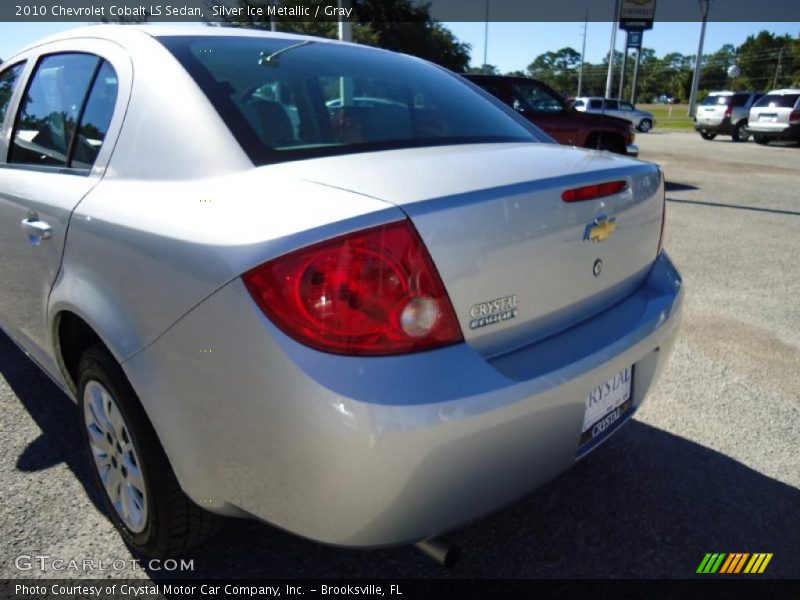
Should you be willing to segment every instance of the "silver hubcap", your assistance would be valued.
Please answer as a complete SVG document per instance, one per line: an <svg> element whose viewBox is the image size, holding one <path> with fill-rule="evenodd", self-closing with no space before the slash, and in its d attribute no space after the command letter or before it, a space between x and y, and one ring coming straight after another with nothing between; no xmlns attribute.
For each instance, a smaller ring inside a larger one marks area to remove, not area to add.
<svg viewBox="0 0 800 600"><path fill-rule="evenodd" d="M143 531L147 521L147 492L140 466L140 461L132 442L128 427L113 397L101 383L93 380L86 385L83 399L85 423L92 453L97 471L104 485L107 494L117 513L128 529L135 533Z"/></svg>

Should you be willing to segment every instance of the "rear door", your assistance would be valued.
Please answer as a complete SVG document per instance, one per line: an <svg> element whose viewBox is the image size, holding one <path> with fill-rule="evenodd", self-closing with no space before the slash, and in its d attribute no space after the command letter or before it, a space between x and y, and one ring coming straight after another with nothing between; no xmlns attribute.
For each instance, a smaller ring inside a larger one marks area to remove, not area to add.
<svg viewBox="0 0 800 600"><path fill-rule="evenodd" d="M603 103L602 99L590 99L588 105L587 112L599 113L603 113Z"/></svg>
<svg viewBox="0 0 800 600"><path fill-rule="evenodd" d="M534 123L539 126L560 143L570 145L581 145L581 140L579 135L578 120L573 117L573 112L564 100L556 92L533 80L528 81L520 80L512 82L513 107L523 114Z"/></svg>
<svg viewBox="0 0 800 600"><path fill-rule="evenodd" d="M53 357L47 307L50 291L58 275L70 216L81 199L99 182L109 158L127 100L131 71L129 58L116 45L98 40L82 41L78 40L39 47L26 56L26 70L6 116L2 139L8 142L0 148L0 255L3 259L0 263L0 320L4 328L39 364L52 373L57 372ZM124 94L120 88L121 76L129 83Z"/></svg>

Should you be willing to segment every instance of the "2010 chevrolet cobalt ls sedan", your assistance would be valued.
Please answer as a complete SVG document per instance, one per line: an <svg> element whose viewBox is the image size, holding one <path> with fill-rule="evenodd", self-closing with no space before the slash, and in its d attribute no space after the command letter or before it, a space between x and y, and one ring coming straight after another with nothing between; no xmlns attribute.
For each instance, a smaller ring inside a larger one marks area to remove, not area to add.
<svg viewBox="0 0 800 600"><path fill-rule="evenodd" d="M520 497L576 462L632 416L667 360L681 315L682 281L661 247L665 183L658 167L632 159L560 146L479 88L425 61L371 48L311 38L236 30L96 26L46 40L19 53L0 68L0 322L9 335L77 401L83 441L111 518L129 544L147 555L177 554L205 538L218 515L254 517L325 543L364 547L404 544L432 537Z"/></svg>

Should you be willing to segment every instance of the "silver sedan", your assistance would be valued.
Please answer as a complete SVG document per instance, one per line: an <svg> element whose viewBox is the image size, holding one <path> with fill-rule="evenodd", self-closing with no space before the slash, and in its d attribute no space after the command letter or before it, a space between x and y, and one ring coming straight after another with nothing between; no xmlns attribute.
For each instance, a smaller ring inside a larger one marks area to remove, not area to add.
<svg viewBox="0 0 800 600"><path fill-rule="evenodd" d="M96 26L44 40L9 59L0 70L0 325L77 403L84 445L110 516L128 544L144 554L163 556L184 551L213 532L219 516L255 517L312 539L345 546L374 547L411 543L438 535L524 495L595 449L634 414L666 363L680 318L683 295L680 277L661 246L665 208L663 175L656 165L600 152L563 147L480 89L428 62L386 51L319 39L239 30Z"/></svg>

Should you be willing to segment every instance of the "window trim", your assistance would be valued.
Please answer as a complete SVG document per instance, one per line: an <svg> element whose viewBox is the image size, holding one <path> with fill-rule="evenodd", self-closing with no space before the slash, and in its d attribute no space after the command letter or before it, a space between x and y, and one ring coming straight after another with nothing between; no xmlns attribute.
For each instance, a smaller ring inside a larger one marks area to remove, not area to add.
<svg viewBox="0 0 800 600"><path fill-rule="evenodd" d="M18 130L19 122L24 104L22 100L18 103L7 145L5 160L1 165L5 168L12 168L38 172L86 176L91 175L94 166L87 168L77 168L71 167L75 141L82 122L83 115L98 74L104 63L109 62L113 69L113 65L103 57L95 53L81 50L62 50L38 55L28 76L22 94L22 99L26 98L29 89L32 84L42 62L48 58L55 56L83 54L93 57L97 60L88 83L76 120L76 126L71 136L66 155L65 165L40 165L12 162L11 157L15 136Z"/></svg>
<svg viewBox="0 0 800 600"><path fill-rule="evenodd" d="M11 133L15 121L19 98L22 94L21 90L26 86L26 78L29 62L27 58L22 58L13 62L3 63L0 67L0 74L4 73L17 66L22 66L21 70L10 99L6 114L0 122L0 165L6 164L8 155L10 148ZM8 121L10 126L7 131L5 126Z"/></svg>

